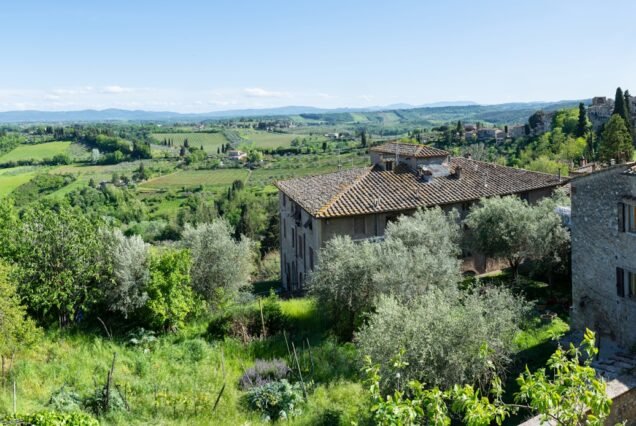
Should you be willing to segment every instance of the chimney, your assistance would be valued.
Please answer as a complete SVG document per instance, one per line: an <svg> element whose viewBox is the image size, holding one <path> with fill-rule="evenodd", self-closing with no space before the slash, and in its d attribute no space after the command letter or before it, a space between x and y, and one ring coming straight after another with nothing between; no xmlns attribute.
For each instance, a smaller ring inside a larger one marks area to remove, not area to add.
<svg viewBox="0 0 636 426"><path fill-rule="evenodd" d="M459 179L461 178L462 167L461 166L457 166L454 173L456 178Z"/></svg>
<svg viewBox="0 0 636 426"><path fill-rule="evenodd" d="M558 182L560 183L562 181L561 174L561 170L562 169L558 168Z"/></svg>
<svg viewBox="0 0 636 426"><path fill-rule="evenodd" d="M582 158L580 163L581 167L585 167L587 164L587 162L585 158Z"/></svg>
<svg viewBox="0 0 636 426"><path fill-rule="evenodd" d="M616 164L616 160L612 158L611 160L610 158L610 165L612 165L612 166Z"/></svg>
<svg viewBox="0 0 636 426"><path fill-rule="evenodd" d="M465 158L470 160L471 158L472 160L472 154L470 153L465 153L464 156Z"/></svg>

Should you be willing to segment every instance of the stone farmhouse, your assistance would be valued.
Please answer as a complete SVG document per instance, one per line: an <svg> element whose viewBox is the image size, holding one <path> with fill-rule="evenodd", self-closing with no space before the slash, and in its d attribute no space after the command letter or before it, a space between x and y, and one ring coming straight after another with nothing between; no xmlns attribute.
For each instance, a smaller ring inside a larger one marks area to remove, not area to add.
<svg viewBox="0 0 636 426"><path fill-rule="evenodd" d="M413 213L417 208L440 206L447 211L456 209L464 218L471 206L482 198L515 194L532 203L551 194L562 182L558 176L507 167L460 157L451 157L448 152L428 146L398 143L387 143L370 149L371 166L345 170L323 175L297 178L278 182L280 215L281 272L283 287L290 291L301 291L308 275L317 266L319 249L334 235L349 235L352 239L377 241L383 239L385 227L400 215ZM493 268L497 262L475 254L465 253L463 268L465 272L482 273Z"/></svg>
<svg viewBox="0 0 636 426"><path fill-rule="evenodd" d="M614 109L614 99L603 97L595 97L592 99L592 103L587 110L587 114L594 130L599 130L603 124L609 121ZM629 97L629 105L631 113L631 122L632 126L636 125L636 97Z"/></svg>
<svg viewBox="0 0 636 426"><path fill-rule="evenodd" d="M632 163L613 166L571 180L572 214L571 221L572 249L572 325L577 330L582 330L586 327L595 331L602 337L608 338L629 350L636 346L636 328L630 325L636 323L636 166Z"/></svg>

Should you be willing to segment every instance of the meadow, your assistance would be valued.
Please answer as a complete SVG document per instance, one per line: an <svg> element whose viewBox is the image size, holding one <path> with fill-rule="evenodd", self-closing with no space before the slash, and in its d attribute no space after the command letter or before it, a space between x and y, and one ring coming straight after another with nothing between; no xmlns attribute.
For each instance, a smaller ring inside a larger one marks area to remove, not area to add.
<svg viewBox="0 0 636 426"><path fill-rule="evenodd" d="M243 131L239 134L248 141L245 146L263 149L275 149L279 147L289 147L294 139L303 137L303 135L288 133L269 132L259 131Z"/></svg>
<svg viewBox="0 0 636 426"><path fill-rule="evenodd" d="M149 179L141 184L139 188L151 188L155 189L162 188L175 188L200 186L229 186L236 180L244 180L248 177L249 171L245 169L219 169L215 170L184 170Z"/></svg>
<svg viewBox="0 0 636 426"><path fill-rule="evenodd" d="M30 181L37 173L37 168L28 166L30 167L19 167L4 169L0 169L0 197L4 197L8 195L19 186Z"/></svg>
<svg viewBox="0 0 636 426"><path fill-rule="evenodd" d="M65 154L70 154L71 142L67 141L59 141L57 142L50 142L38 144L26 144L20 145L4 155L0 156L0 163L14 162L28 160L39 160L50 159L56 155Z"/></svg>

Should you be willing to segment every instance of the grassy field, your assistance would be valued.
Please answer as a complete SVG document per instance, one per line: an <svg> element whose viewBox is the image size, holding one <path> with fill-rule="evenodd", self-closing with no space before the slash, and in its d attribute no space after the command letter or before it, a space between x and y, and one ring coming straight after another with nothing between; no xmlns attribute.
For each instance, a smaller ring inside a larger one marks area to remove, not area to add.
<svg viewBox="0 0 636 426"><path fill-rule="evenodd" d="M153 343L134 345L124 336L116 336L113 340L94 334L79 332L49 332L29 351L17 357L13 376L17 385L17 404L19 412L31 412L44 409L52 394L63 387L80 395L90 395L105 379L115 352L117 355L113 380L126 397L131 410L112 414L100 419L103 424L128 425L160 424L165 425L254 425L269 424L256 413L248 411L242 403L243 392L238 388L238 382L244 370L252 365L257 358L267 357L288 358L287 346L282 335L245 343L230 338L212 343L205 338L205 322L175 334L163 336ZM308 383L308 399L302 406L302 415L288 422L293 425L313 425L319 422L327 411L340 413L344 425L358 418L356 412L363 409L364 393L358 378L354 349L346 345L338 345L324 335L324 325L317 319L321 317L314 303L307 298L281 302L282 309L303 333L287 334L287 338L296 345L302 370ZM8 386L0 390L0 413L7 413L12 405L12 396ZM211 409L225 383L225 387L215 411ZM311 342L311 359L306 348L305 339Z"/></svg>
<svg viewBox="0 0 636 426"><path fill-rule="evenodd" d="M0 169L0 197L4 197L10 194L15 189L21 185L30 181L37 173L37 169L33 167L15 167L17 168Z"/></svg>
<svg viewBox="0 0 636 426"><path fill-rule="evenodd" d="M248 145L256 148L269 149L274 149L280 147L288 147L291 145L291 141L296 138L302 138L304 135L300 135L288 133L279 133L259 131L242 131L241 136L249 141Z"/></svg>
<svg viewBox="0 0 636 426"><path fill-rule="evenodd" d="M188 170L180 171L151 179L141 184L140 188L168 188L190 187L202 185L205 186L224 186L231 185L234 180L245 180L249 172L245 169L221 169L217 170Z"/></svg>
<svg viewBox="0 0 636 426"><path fill-rule="evenodd" d="M163 142L164 139L171 139L173 142L175 147L182 145L185 139L188 139L190 145L198 148L202 145L205 152L209 154L216 154L219 147L224 144L229 143L221 131L216 133L194 132L189 132L187 133L155 133L151 136L159 143Z"/></svg>
<svg viewBox="0 0 636 426"><path fill-rule="evenodd" d="M4 163L12 161L31 160L38 160L49 159L59 154L70 154L71 142L65 141L59 142L50 142L33 145L20 145L11 151L5 154L0 157L0 163Z"/></svg>

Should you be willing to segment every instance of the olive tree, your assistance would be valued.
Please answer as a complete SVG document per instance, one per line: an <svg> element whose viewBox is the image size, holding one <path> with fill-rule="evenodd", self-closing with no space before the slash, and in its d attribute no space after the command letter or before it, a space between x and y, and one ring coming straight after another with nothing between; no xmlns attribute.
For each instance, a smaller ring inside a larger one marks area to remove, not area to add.
<svg viewBox="0 0 636 426"><path fill-rule="evenodd" d="M111 277L102 284L104 298L109 310L123 314L125 318L144 305L148 298L147 287L150 276L149 268L150 264L149 245L145 243L141 237L136 235L127 238L119 229L101 231L104 244L105 262L109 267Z"/></svg>
<svg viewBox="0 0 636 426"><path fill-rule="evenodd" d="M407 302L401 302L390 296L381 297L374 313L370 315L368 322L355 334L355 341L362 356L367 356L379 363L381 375L387 379L382 386L386 388L396 388L398 379L403 381L418 380L430 386L437 386L443 389L449 389L455 384L476 384L483 386L489 382L493 373L502 373L511 359L511 355L516 349L514 338L530 307L524 300L514 296L507 289L479 288L472 291L463 291L453 286L433 288ZM392 359L401 353L405 366L397 372Z"/></svg>
<svg viewBox="0 0 636 426"><path fill-rule="evenodd" d="M569 235L562 225L560 217L554 211L554 203L547 200L533 206L515 196L483 198L477 207L471 210L465 221L470 233L469 243L474 250L490 257L506 259L515 276L518 276L519 266L526 260L541 260L550 256L556 256L569 241Z"/></svg>
<svg viewBox="0 0 636 426"><path fill-rule="evenodd" d="M321 249L319 266L311 275L309 281L310 292L316 297L342 338L351 338L353 331L362 324L365 315L373 310L378 297L383 294L391 294L399 300L408 300L432 288L454 285L459 279L458 243L459 229L455 213L446 214L439 208L417 211L413 216L403 216L387 227L385 241L381 243L354 242L348 237L334 237Z"/></svg>
<svg viewBox="0 0 636 426"><path fill-rule="evenodd" d="M190 249L192 259L191 278L192 287L204 300L213 305L218 305L230 300L243 288L249 284L249 280L254 267L254 261L255 249L254 244L250 239L243 237L238 241L233 238L233 228L224 220L218 219L206 224L201 224L195 227L186 224L182 238L185 246Z"/></svg>

